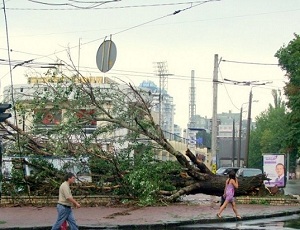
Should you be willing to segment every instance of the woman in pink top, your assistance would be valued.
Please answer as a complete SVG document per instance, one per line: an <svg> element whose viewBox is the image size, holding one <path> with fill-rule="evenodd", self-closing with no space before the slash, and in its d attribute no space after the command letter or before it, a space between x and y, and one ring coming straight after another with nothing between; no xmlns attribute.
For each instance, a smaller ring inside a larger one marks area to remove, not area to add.
<svg viewBox="0 0 300 230"><path fill-rule="evenodd" d="M238 213L237 210L234 196L235 192L235 188L236 190L238 187L238 181L236 177L236 175L234 171L231 171L229 174L229 178L227 179L225 184L224 195L223 195L225 199L224 203L221 206L218 213L217 214L218 217L221 218L221 214L226 207L228 203L231 203L232 207L237 219L241 219L241 217Z"/></svg>

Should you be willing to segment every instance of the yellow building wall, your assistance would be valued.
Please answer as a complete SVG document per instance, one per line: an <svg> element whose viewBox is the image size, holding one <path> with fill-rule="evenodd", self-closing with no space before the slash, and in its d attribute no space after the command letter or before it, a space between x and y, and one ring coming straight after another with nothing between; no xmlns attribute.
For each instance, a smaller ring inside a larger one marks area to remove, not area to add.
<svg viewBox="0 0 300 230"><path fill-rule="evenodd" d="M44 77L29 77L28 80L28 84L34 84L49 83L53 83L68 82L72 81L76 83L86 82L87 81L90 83L107 84L111 83L115 83L114 81L107 77L96 76L80 77L76 76L72 77L56 76L46 76Z"/></svg>
<svg viewBox="0 0 300 230"><path fill-rule="evenodd" d="M210 151L209 153L207 148L196 148L195 152L193 152L196 157L196 154L201 154L205 156L205 165L211 170L212 168L212 163L211 165L212 158L211 153ZM187 144L182 142L175 141L173 140L174 141L169 141L170 143L175 149L183 154L188 160L190 159L186 156ZM160 160L166 161L167 160L174 161L177 159L174 156L166 151L163 150L158 152L157 157Z"/></svg>

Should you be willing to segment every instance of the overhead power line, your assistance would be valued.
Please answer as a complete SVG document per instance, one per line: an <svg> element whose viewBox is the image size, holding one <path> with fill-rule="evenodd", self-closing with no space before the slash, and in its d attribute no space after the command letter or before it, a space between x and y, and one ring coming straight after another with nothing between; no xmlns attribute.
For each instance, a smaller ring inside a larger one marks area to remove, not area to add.
<svg viewBox="0 0 300 230"><path fill-rule="evenodd" d="M85 4L93 4L89 6L81 6L70 3L52 3L40 1L32 0L27 0L34 3L36 3L51 6L69 6L80 9L92 9L100 6L107 3L122 1L120 0L102 1L91 2L73 1L71 2L75 2L80 4L84 3Z"/></svg>
<svg viewBox="0 0 300 230"><path fill-rule="evenodd" d="M252 62L248 62L236 61L226 60L222 60L223 62L227 62L239 64L244 64L259 65L274 65L278 66L278 64L268 63L264 63Z"/></svg>
<svg viewBox="0 0 300 230"><path fill-rule="evenodd" d="M110 34L110 36L119 34L142 26L167 17L172 16L184 11L188 10L206 3L217 1L221 1L219 0L207 0L205 1L196 1L199 3L195 4L192 4L191 6L178 10L174 11L174 12L158 18L142 23L128 28L112 34ZM82 46L102 40L106 38L108 36L103 36L105 37L98 38L94 40L85 43L81 43L81 47ZM48 55L40 55L40 57L38 58L33 59L35 60L42 58L48 57L54 54L50 54ZM76 48L78 48L78 45L74 45L76 46L68 47L69 50ZM63 50L55 52L55 54L56 54L67 51L64 48ZM192 3L196 3L194 2L189 2ZM14 50L9 50L12 51ZM37 54L36 56L38 56Z"/></svg>
<svg viewBox="0 0 300 230"><path fill-rule="evenodd" d="M5 8L8 10L34 10L38 11L39 10L43 11L44 10L84 10L88 9L89 10L108 10L119 9L136 8L140 8L159 7L169 6L184 5L191 5L200 3L201 4L205 3L207 1L200 1L178 2L167 3L147 4L131 5L119 6L103 7L95 6L97 5L87 7L77 6L73 4L69 3L51 3L33 0L28 0L32 2L50 6L63 6L59 8L15 8L17 7L11 8ZM87 2L81 1L72 1L72 2L85 4L89 3L98 4L103 3L100 5L104 4L103 2L107 3L116 2L114 1L91 1ZM71 6L71 8L61 8L64 6ZM221 1L219 0L214 0L217 1ZM116 0L119 1L121 0Z"/></svg>
<svg viewBox="0 0 300 230"><path fill-rule="evenodd" d="M224 78L224 81L226 81L236 85L242 85L246 86L255 85L265 85L273 82L267 81L269 82L253 81L240 81L232 80Z"/></svg>
<svg viewBox="0 0 300 230"><path fill-rule="evenodd" d="M112 34L110 35L116 35L130 30L135 28L140 27L142 26L167 17L175 15L179 13L193 8L201 5L207 3L215 1L221 1L219 0L206 0L208 1L203 1L200 3L193 5L190 6L183 9L174 11L174 12L160 17L143 23L137 25ZM96 41L106 38L107 36L103 37L105 38L96 39L89 42L83 44L83 45L95 42ZM75 46L71 48L76 48L79 46Z"/></svg>

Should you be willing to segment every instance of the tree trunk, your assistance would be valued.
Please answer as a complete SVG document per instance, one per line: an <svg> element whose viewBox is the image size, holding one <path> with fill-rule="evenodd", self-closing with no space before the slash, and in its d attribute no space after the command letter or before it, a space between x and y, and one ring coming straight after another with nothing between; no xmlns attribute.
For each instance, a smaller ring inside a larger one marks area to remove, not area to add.
<svg viewBox="0 0 300 230"><path fill-rule="evenodd" d="M175 200L183 195L195 194L200 193L211 195L221 196L224 192L226 180L228 179L228 176L215 175L211 172L203 162L199 161L189 149L187 149L186 154L190 159L192 163L195 167L186 169L186 171L177 176L172 179L173 185L179 188L177 192L169 196L168 200ZM235 191L235 196L248 195L257 195L260 190L265 190L265 187L263 186L263 182L266 178L265 174L255 176L251 177L242 177L238 178L239 186Z"/></svg>

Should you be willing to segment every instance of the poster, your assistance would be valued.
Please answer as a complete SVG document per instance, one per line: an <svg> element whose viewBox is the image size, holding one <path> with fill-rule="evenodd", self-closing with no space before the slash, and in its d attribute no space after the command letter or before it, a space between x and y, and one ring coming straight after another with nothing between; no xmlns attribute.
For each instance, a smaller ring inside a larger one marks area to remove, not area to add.
<svg viewBox="0 0 300 230"><path fill-rule="evenodd" d="M93 109L88 109L90 110L84 109L79 110L76 114L76 116L80 119L82 119L87 120L89 125L95 126L97 125L97 121L93 119L94 113L95 115L95 110Z"/></svg>
<svg viewBox="0 0 300 230"><path fill-rule="evenodd" d="M264 181L265 185L268 187L275 187L273 186L281 187L285 187L286 181L286 174L285 159L285 155L281 154L281 155L270 154L266 154L264 155L263 156L263 166L264 172L266 175L270 180L271 181Z"/></svg>
<svg viewBox="0 0 300 230"><path fill-rule="evenodd" d="M51 109L36 109L34 112L38 120L37 123L49 126L50 125L58 125L61 123L62 117L62 112L61 110Z"/></svg>

